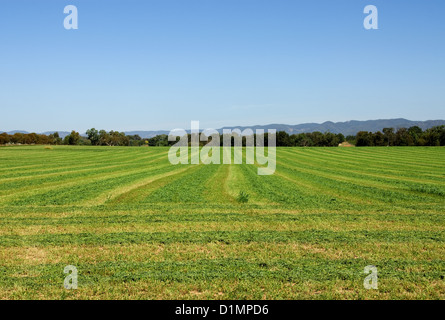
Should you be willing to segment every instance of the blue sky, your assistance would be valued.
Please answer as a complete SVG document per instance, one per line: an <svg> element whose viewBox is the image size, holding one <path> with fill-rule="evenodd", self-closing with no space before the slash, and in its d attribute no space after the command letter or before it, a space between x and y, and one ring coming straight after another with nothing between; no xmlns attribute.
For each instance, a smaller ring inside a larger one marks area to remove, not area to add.
<svg viewBox="0 0 445 320"><path fill-rule="evenodd" d="M412 120L445 119L445 4L443 0L416 1L350 0L164 0L127 1L77 0L2 0L0 4L0 132L18 129L40 132L48 130L78 130L82 132L91 127L110 130L148 130L189 128L191 120L199 120L202 128L277 123L296 124L306 122L360 120L404 117ZM369 4L377 6L379 13L379 30L364 30L364 7ZM64 6L77 5L79 17L79 30L64 30Z"/></svg>

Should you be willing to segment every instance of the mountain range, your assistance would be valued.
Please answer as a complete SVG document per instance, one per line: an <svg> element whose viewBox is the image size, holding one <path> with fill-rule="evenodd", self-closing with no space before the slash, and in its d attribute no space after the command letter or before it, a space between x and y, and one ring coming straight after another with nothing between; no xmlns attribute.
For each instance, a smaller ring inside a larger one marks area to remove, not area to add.
<svg viewBox="0 0 445 320"><path fill-rule="evenodd" d="M404 127L408 128L412 126L418 126L423 130L425 130L435 126L445 125L445 120L413 121L401 118L396 119L385 119L361 121L354 120L343 122L333 122L329 121L321 123L306 123L294 125L280 124L259 125L249 126L224 127L216 130L222 134L223 129L239 129L242 131L249 128L255 132L256 129L276 129L277 131L284 131L290 134L294 134L319 131L320 132L324 132L341 133L346 136L349 135L354 135L360 131L367 131L372 132L381 131L385 128L389 128L391 127L396 129ZM157 135L167 134L171 131L163 130L159 130L155 131L126 131L125 135L138 135L142 138L151 138ZM8 131L7 134L22 133L28 133L30 132L20 130ZM67 136L71 132L65 131L58 131L61 138ZM56 131L47 131L40 134L48 135Z"/></svg>

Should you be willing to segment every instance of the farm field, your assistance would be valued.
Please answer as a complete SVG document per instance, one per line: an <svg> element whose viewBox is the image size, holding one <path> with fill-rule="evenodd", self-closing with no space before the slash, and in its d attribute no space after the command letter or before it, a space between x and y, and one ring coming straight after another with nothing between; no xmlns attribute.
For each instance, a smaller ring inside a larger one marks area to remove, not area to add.
<svg viewBox="0 0 445 320"><path fill-rule="evenodd" d="M167 159L168 148L96 147L53 146L51 150L40 146L0 147L0 299L445 299L445 147L360 148L277 148L276 174L269 176L258 176L255 165L171 165ZM378 290L367 290L363 287L364 267L374 264L378 269ZM78 290L66 290L63 286L66 265L75 265L79 270ZM248 195L247 202L239 202L240 192Z"/></svg>

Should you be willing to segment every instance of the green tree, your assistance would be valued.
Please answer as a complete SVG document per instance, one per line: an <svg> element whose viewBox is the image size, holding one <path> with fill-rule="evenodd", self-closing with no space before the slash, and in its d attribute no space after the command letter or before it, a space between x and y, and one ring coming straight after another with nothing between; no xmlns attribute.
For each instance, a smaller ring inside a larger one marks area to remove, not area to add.
<svg viewBox="0 0 445 320"><path fill-rule="evenodd" d="M291 141L288 133L284 131L279 131L277 134L277 138L276 145L279 146L283 147L287 147L291 146Z"/></svg>
<svg viewBox="0 0 445 320"><path fill-rule="evenodd" d="M81 138L79 133L73 130L70 134L66 136L64 140L64 144L71 145L78 145L80 142Z"/></svg>
<svg viewBox="0 0 445 320"><path fill-rule="evenodd" d="M11 138L11 142L15 144L20 144L24 143L23 140L24 135L21 133L15 133Z"/></svg>
<svg viewBox="0 0 445 320"><path fill-rule="evenodd" d="M399 146L410 146L414 145L414 141L412 137L406 128L399 128L396 133L395 136L395 138L394 145Z"/></svg>
<svg viewBox="0 0 445 320"><path fill-rule="evenodd" d="M99 145L107 146L111 146L111 142L110 135L104 130L100 130L99 135Z"/></svg>
<svg viewBox="0 0 445 320"><path fill-rule="evenodd" d="M99 145L100 138L98 130L94 129L96 128L92 128L88 130L87 129L86 133L88 137L88 138L91 142L92 145Z"/></svg>
<svg viewBox="0 0 445 320"><path fill-rule="evenodd" d="M361 131L357 133L356 138L356 145L357 147L364 146L372 146L373 144L373 135L371 132Z"/></svg>
<svg viewBox="0 0 445 320"><path fill-rule="evenodd" d="M10 140L11 140L9 135L5 132L1 134L0 135L0 144L6 144L10 142Z"/></svg>
<svg viewBox="0 0 445 320"><path fill-rule="evenodd" d="M419 140L422 135L423 132L421 128L417 126L413 126L408 129L408 133L409 133L413 140L414 145L419 145Z"/></svg>
<svg viewBox="0 0 445 320"><path fill-rule="evenodd" d="M394 133L394 128L385 128L384 127L383 132L387 146L391 146L394 145L395 134Z"/></svg>
<svg viewBox="0 0 445 320"><path fill-rule="evenodd" d="M440 146L441 144L441 136L443 128L439 127L432 127L424 132L421 137L424 141L424 144L428 146Z"/></svg>
<svg viewBox="0 0 445 320"><path fill-rule="evenodd" d="M338 143L342 143L346 141L345 137L342 133L338 133L337 135Z"/></svg>
<svg viewBox="0 0 445 320"><path fill-rule="evenodd" d="M378 131L377 132L373 134L373 142L374 146L385 146L385 138L382 132Z"/></svg>
<svg viewBox="0 0 445 320"><path fill-rule="evenodd" d="M50 142L49 142L50 144L59 145L63 143L62 139L60 137L58 132L54 132L54 133L49 135L48 138Z"/></svg>
<svg viewBox="0 0 445 320"><path fill-rule="evenodd" d="M357 144L356 143L356 135L349 135L347 136L346 137L346 141L353 145Z"/></svg>

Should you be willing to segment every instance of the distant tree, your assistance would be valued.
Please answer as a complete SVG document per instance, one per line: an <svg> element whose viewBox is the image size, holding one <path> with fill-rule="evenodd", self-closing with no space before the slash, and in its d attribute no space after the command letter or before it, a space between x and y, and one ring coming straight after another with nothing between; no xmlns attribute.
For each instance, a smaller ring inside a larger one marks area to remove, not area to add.
<svg viewBox="0 0 445 320"><path fill-rule="evenodd" d="M385 146L385 138L382 132L378 131L377 132L373 134L373 141L374 146Z"/></svg>
<svg viewBox="0 0 445 320"><path fill-rule="evenodd" d="M344 140L340 139L339 140L339 136L333 133L327 132L325 134L324 132L323 144L322 146L330 147L334 147L339 145ZM343 138L345 137L342 134Z"/></svg>
<svg viewBox="0 0 445 320"><path fill-rule="evenodd" d="M284 131L279 131L277 134L277 142L276 140L277 146L287 147L291 146L291 141L288 133Z"/></svg>
<svg viewBox="0 0 445 320"><path fill-rule="evenodd" d="M427 144L427 145L434 146L444 146L445 144L445 126L443 125L441 126L436 126L429 129L424 132L424 139L426 140Z"/></svg>
<svg viewBox="0 0 445 320"><path fill-rule="evenodd" d="M353 145L357 144L356 143L356 136L354 135L350 135L346 136L346 141Z"/></svg>
<svg viewBox="0 0 445 320"><path fill-rule="evenodd" d="M315 145L313 140L312 139L312 135L309 133L303 133L298 135L298 144L296 145L303 147L310 147Z"/></svg>
<svg viewBox="0 0 445 320"><path fill-rule="evenodd" d="M37 135L37 144L53 144L53 139L46 135L40 134L41 135Z"/></svg>
<svg viewBox="0 0 445 320"><path fill-rule="evenodd" d="M373 144L373 135L371 132L361 131L357 133L356 138L356 146L359 147L368 146L372 146Z"/></svg>
<svg viewBox="0 0 445 320"><path fill-rule="evenodd" d="M408 129L408 133L409 133L413 140L414 145L418 145L419 144L419 140L421 137L423 132L421 128L417 126L413 126Z"/></svg>
<svg viewBox="0 0 445 320"><path fill-rule="evenodd" d="M323 134L320 132L316 131L316 132L309 133L305 133L304 146L320 146L323 140Z"/></svg>
<svg viewBox="0 0 445 320"><path fill-rule="evenodd" d="M69 145L78 145L80 142L81 138L79 133L73 130L71 133L64 138L64 144Z"/></svg>
<svg viewBox="0 0 445 320"><path fill-rule="evenodd" d="M414 145L414 141L412 137L406 128L399 128L396 133L395 136L394 145L399 146L410 146Z"/></svg>
<svg viewBox="0 0 445 320"><path fill-rule="evenodd" d="M9 135L8 134L4 132L5 133L0 134L0 144L5 144L10 143L11 139Z"/></svg>
<svg viewBox="0 0 445 320"><path fill-rule="evenodd" d="M164 134L160 135L158 135L152 138L148 139L149 143L149 146L168 146L169 144L168 139L168 135Z"/></svg>
<svg viewBox="0 0 445 320"><path fill-rule="evenodd" d="M60 137L58 132L53 132L55 133L51 134L48 136L49 144L59 145L63 143L62 139Z"/></svg>
<svg viewBox="0 0 445 320"><path fill-rule="evenodd" d="M16 133L10 137L10 139L11 143L15 144L19 144L23 143L23 134L21 133Z"/></svg>
<svg viewBox="0 0 445 320"><path fill-rule="evenodd" d="M137 135L129 135L127 136L130 141L130 146L139 146L143 145L144 142L140 136L136 134Z"/></svg>
<svg viewBox="0 0 445 320"><path fill-rule="evenodd" d="M394 145L394 140L395 136L394 132L394 128L385 128L384 127L383 132L387 146L391 146Z"/></svg>
<svg viewBox="0 0 445 320"><path fill-rule="evenodd" d="M87 139L89 138L83 137L81 135L79 143L80 145L91 146L92 144L91 140Z"/></svg>
<svg viewBox="0 0 445 320"><path fill-rule="evenodd" d="M443 133L444 127L444 126L437 127L437 126L429 129L424 132L423 133L421 138L423 139L424 143L424 145L431 146L440 146L441 144L441 137Z"/></svg>
<svg viewBox="0 0 445 320"><path fill-rule="evenodd" d="M127 137L131 140L135 140L139 141L143 139L137 134L135 135L128 135Z"/></svg>
<svg viewBox="0 0 445 320"><path fill-rule="evenodd" d="M90 140L92 145L99 145L100 138L98 130L94 129L96 128L90 128L92 129L88 129L86 132L87 135L89 140Z"/></svg>
<svg viewBox="0 0 445 320"><path fill-rule="evenodd" d="M437 127L439 132L439 136L440 144L441 146L445 146L445 126L443 125L438 127Z"/></svg>
<svg viewBox="0 0 445 320"><path fill-rule="evenodd" d="M340 144L341 143L342 143L346 141L345 137L342 133L338 133L340 134L337 134L337 138Z"/></svg>
<svg viewBox="0 0 445 320"><path fill-rule="evenodd" d="M99 145L106 146L111 146L111 142L110 135L104 130L100 130L99 133Z"/></svg>
<svg viewBox="0 0 445 320"><path fill-rule="evenodd" d="M34 144L38 143L38 137L36 133L31 133L29 134L24 134L22 139L22 143L27 144Z"/></svg>
<svg viewBox="0 0 445 320"><path fill-rule="evenodd" d="M55 132L54 135L54 144L58 145L62 144L62 140L61 137L60 137L58 132Z"/></svg>

